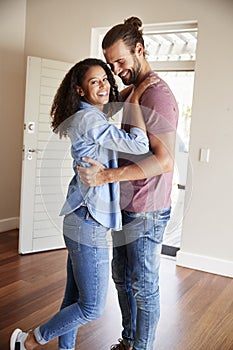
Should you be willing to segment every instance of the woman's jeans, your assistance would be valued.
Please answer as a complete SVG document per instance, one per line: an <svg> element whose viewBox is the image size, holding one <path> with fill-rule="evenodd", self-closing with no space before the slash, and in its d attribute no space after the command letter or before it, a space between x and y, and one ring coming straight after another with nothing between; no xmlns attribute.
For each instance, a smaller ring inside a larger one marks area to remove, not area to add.
<svg viewBox="0 0 233 350"><path fill-rule="evenodd" d="M65 293L60 312L54 315L49 321L35 329L34 333L37 341L42 345L59 336L59 349L67 349L71 350L75 349L75 345L78 328L88 322L98 318L102 315L105 305L109 279L109 260L107 242L106 237L107 229L94 220L90 215L86 207L80 207L76 212L68 215L64 219L64 226L63 226L65 242L68 250L67 273L67 281Z"/></svg>
<svg viewBox="0 0 233 350"><path fill-rule="evenodd" d="M133 346L133 350L152 350L157 326L159 320L160 312L159 279L160 256L163 236L167 223L170 217L170 208L162 210L158 210L153 212L137 213L123 211L123 231L119 231L113 232L113 249L112 272L118 295L122 315L123 333L122 331L123 343L127 346Z"/></svg>

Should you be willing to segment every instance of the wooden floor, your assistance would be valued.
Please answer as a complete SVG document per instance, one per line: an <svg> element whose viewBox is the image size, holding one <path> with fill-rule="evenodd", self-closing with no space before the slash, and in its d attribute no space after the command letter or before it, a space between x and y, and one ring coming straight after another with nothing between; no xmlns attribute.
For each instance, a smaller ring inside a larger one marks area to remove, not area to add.
<svg viewBox="0 0 233 350"><path fill-rule="evenodd" d="M162 257L160 278L161 282L161 319L159 324L155 346L155 350L233 350L233 279L177 267L174 260ZM0 298L1 302L0 319L0 350L9 350L9 337L12 330L17 327L28 329L43 322L58 310L64 290L65 276L66 250L62 250L21 256L17 254L17 241L18 233L16 230L0 234L0 259L1 263L0 270ZM110 346L120 336L121 328L121 320L115 291L112 281L109 281L109 293L105 313L100 319L80 328L77 343L77 350L109 350ZM54 341L42 349L56 350L58 344Z"/></svg>

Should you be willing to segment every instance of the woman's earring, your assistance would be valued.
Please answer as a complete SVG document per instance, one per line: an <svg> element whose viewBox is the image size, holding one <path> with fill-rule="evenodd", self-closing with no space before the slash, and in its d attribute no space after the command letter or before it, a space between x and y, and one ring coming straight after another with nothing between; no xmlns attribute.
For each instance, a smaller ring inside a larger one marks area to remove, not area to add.
<svg viewBox="0 0 233 350"><path fill-rule="evenodd" d="M76 89L78 90L77 91L78 93L81 97L84 96L84 93L80 87Z"/></svg>

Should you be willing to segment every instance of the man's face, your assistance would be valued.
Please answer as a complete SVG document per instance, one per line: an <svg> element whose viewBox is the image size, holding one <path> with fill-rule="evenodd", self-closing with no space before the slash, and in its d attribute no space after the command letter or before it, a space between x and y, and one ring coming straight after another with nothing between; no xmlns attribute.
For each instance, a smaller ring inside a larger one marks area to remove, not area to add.
<svg viewBox="0 0 233 350"><path fill-rule="evenodd" d="M111 46L103 51L105 58L107 62L110 66L115 75L119 76L124 84L125 85L135 84L137 80L141 70L141 66L138 54L137 53L137 46L135 49L135 53L132 54L129 49L122 40L119 40Z"/></svg>

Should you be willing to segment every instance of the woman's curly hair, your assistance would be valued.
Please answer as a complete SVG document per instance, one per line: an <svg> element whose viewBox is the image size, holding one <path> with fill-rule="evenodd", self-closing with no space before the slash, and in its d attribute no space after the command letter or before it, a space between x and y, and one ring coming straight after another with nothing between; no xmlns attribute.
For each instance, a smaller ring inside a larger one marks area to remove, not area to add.
<svg viewBox="0 0 233 350"><path fill-rule="evenodd" d="M77 93L77 86L81 86L86 74L90 67L95 66L101 66L105 70L108 80L110 84L110 89L109 102L119 102L119 94L117 85L113 75L110 69L107 64L103 61L99 59L92 58L88 58L79 62L72 67L68 72L61 83L58 89L54 98L50 113L52 119L51 124L52 130L60 135L60 137L67 135L67 130L69 125L68 118L72 116L79 108L82 100L81 96ZM111 108L111 103L108 107Z"/></svg>

